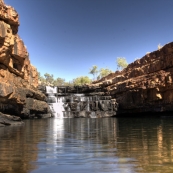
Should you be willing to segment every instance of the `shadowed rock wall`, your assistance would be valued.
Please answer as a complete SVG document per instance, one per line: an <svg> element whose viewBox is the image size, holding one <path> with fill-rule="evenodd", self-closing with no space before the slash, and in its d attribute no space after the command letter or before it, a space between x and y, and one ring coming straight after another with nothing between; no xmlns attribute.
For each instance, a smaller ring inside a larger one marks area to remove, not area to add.
<svg viewBox="0 0 173 173"><path fill-rule="evenodd" d="M127 113L160 112L173 111L173 81L172 83L173 75L173 42L171 42L162 47L161 49L147 54L143 57L139 59L128 65L125 69L121 71L117 71L108 75L100 80L93 82L92 87L101 87L108 93L118 101L119 105L119 114L123 113Z"/></svg>

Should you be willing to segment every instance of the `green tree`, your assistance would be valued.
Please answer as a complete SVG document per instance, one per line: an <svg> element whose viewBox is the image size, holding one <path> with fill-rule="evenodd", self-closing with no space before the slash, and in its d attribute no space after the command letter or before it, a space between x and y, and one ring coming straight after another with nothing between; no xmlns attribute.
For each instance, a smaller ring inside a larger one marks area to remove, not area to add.
<svg viewBox="0 0 173 173"><path fill-rule="evenodd" d="M38 72L38 77L39 81L41 77L41 73L39 72Z"/></svg>
<svg viewBox="0 0 173 173"><path fill-rule="evenodd" d="M116 62L117 66L117 70L118 69L122 70L127 67L128 63L127 64L126 58L122 57L117 57Z"/></svg>
<svg viewBox="0 0 173 173"><path fill-rule="evenodd" d="M65 86L66 84L65 79L59 77L57 78L53 81L53 85L56 86Z"/></svg>
<svg viewBox="0 0 173 173"><path fill-rule="evenodd" d="M92 80L87 76L80 76L82 77L78 77L74 79L73 78L73 83L75 86L79 86L89 83L91 83Z"/></svg>
<svg viewBox="0 0 173 173"><path fill-rule="evenodd" d="M39 72L38 73L38 80L41 85L45 85L46 82L44 77L40 75L42 74Z"/></svg>
<svg viewBox="0 0 173 173"><path fill-rule="evenodd" d="M95 65L93 65L89 72L89 73L93 75L93 79L95 80L97 76L98 72L98 67Z"/></svg>
<svg viewBox="0 0 173 173"><path fill-rule="evenodd" d="M99 74L99 78L105 77L106 76L112 72L110 69L106 68L102 68L98 71L101 72Z"/></svg>
<svg viewBox="0 0 173 173"><path fill-rule="evenodd" d="M49 75L51 74L45 73L44 76L45 76L45 80L47 85L53 85L54 79L53 74Z"/></svg>

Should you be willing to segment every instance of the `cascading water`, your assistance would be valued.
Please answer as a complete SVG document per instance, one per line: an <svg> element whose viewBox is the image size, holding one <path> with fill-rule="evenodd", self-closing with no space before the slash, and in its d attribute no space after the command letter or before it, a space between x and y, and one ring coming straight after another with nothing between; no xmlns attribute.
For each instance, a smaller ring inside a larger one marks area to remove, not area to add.
<svg viewBox="0 0 173 173"><path fill-rule="evenodd" d="M52 87L48 86L46 87L47 99L48 103L54 117L59 118L64 118L85 117L95 118L100 117L107 117L112 116L116 114L117 106L116 100L115 99L111 99L111 96L102 96L99 92L91 93L84 93L86 94L80 93L74 93L74 89L72 94L69 92L67 87ZM78 92L78 91L79 90L75 91Z"/></svg>
<svg viewBox="0 0 173 173"><path fill-rule="evenodd" d="M57 91L57 87L54 87L46 86L46 92L48 96L47 101L49 105L50 109L52 113L55 118L63 118L63 113L64 109L63 105L62 98L57 98L56 95Z"/></svg>
<svg viewBox="0 0 173 173"><path fill-rule="evenodd" d="M61 96L59 99L58 97L57 110L57 117L59 118L63 118L63 111L65 111L64 106L63 107L64 103L62 102L63 98Z"/></svg>
<svg viewBox="0 0 173 173"><path fill-rule="evenodd" d="M54 94L57 93L57 87L46 86L46 92L47 94L54 93Z"/></svg>

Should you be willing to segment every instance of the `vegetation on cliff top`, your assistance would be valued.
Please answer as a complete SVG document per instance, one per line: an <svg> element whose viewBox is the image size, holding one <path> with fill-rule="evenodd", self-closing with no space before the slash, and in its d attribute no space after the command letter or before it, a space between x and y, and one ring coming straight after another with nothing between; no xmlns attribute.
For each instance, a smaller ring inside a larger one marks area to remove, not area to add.
<svg viewBox="0 0 173 173"><path fill-rule="evenodd" d="M59 77L55 79L53 74L51 74L45 73L44 76L41 76L40 71L38 74L39 83L42 85L63 86L71 86L78 85L78 86L93 82L92 81L92 79L91 79L87 76L81 76L74 79L72 81L66 82L65 79ZM104 77L113 72L113 71L107 68L104 68L98 69L98 67L97 65L93 65L91 69L90 67L89 74L93 74L93 80L98 80ZM125 58L123 57L119 57L116 59L117 69L117 70L121 70L125 68L128 64Z"/></svg>
<svg viewBox="0 0 173 173"><path fill-rule="evenodd" d="M66 82L65 79L59 77L55 79L53 75L54 74L51 74L45 73L43 78L43 75L42 77L39 71L38 75L39 74L38 76L39 80L39 84L44 85L59 86L70 86L79 85L83 85L87 83L91 83L93 81L87 76L81 76L76 78L69 82Z"/></svg>
<svg viewBox="0 0 173 173"><path fill-rule="evenodd" d="M117 68L117 70L122 70L127 67L128 63L127 64L126 58L122 57L118 57L116 60Z"/></svg>

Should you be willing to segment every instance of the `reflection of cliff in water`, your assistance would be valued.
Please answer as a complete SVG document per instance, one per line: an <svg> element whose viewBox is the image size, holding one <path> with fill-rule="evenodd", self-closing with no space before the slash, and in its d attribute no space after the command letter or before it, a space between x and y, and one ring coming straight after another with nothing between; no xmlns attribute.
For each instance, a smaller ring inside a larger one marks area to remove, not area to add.
<svg viewBox="0 0 173 173"><path fill-rule="evenodd" d="M105 119L91 119L86 121L85 119L81 119L77 121L76 119L68 119L65 123L66 130L74 134L74 138L78 140L86 140L89 144L89 142L98 143L102 145L106 149L112 149L111 153L114 153L114 157L119 158L117 165L125 166L123 168L128 170L127 165L134 165L134 170L137 172L156 172L156 171L160 173L165 172L169 172L173 171L173 119L167 118L163 119L159 118L117 118L107 118ZM69 126L70 123L74 124L73 127ZM100 153L95 152L96 155Z"/></svg>
<svg viewBox="0 0 173 173"><path fill-rule="evenodd" d="M66 172L75 172L76 169L82 169L89 172L100 172L103 170L122 172L140 172L144 173L155 172L159 173L166 172L171 172L173 169L173 135L173 119L167 118L108 118L94 119L87 118L83 119L46 119L25 121L26 122L25 126L13 126L4 128L0 128L0 153L0 172L16 173L22 173L34 170L33 172L40 172L46 168L48 173L50 167L55 173L57 169Z"/></svg>
<svg viewBox="0 0 173 173"><path fill-rule="evenodd" d="M121 118L118 120L119 124L118 142L117 149L117 155L121 157L134 157L138 163L138 167L135 169L144 169L140 172L155 172L159 173L168 172L173 172L173 118L166 118L162 119L158 118L146 118L134 119L136 118L129 119Z"/></svg>
<svg viewBox="0 0 173 173"><path fill-rule="evenodd" d="M17 173L24 173L37 168L37 166L33 164L31 164L31 162L36 161L38 156L38 148L37 144L40 142L41 138L45 135L44 130L48 122L44 120L40 120L38 121L37 120L31 121L33 120L28 121L27 120L24 126L15 126L1 127L0 130L0 172ZM36 123L33 121L36 121L37 121Z"/></svg>

